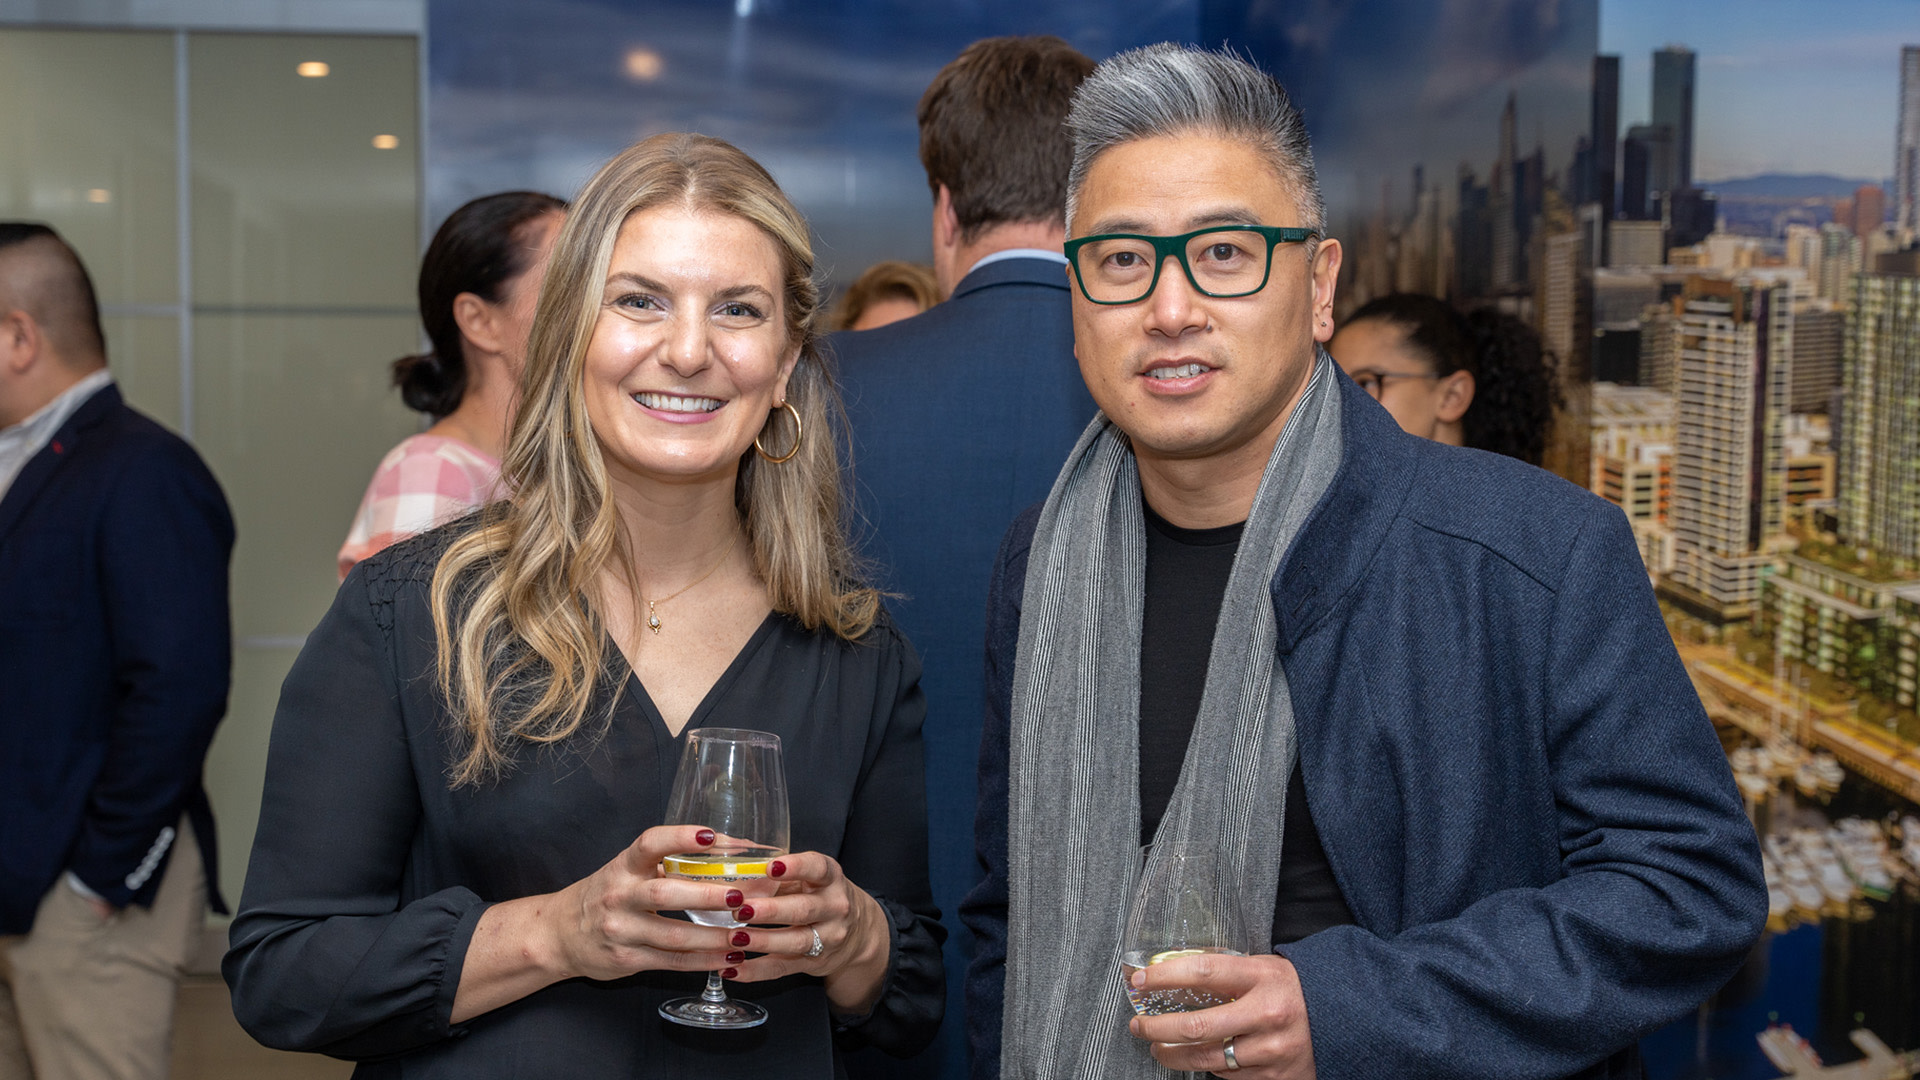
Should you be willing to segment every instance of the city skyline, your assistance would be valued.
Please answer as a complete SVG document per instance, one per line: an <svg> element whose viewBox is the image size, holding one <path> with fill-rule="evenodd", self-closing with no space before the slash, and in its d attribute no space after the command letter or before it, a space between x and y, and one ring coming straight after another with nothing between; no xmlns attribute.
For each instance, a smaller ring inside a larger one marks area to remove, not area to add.
<svg viewBox="0 0 1920 1080"><path fill-rule="evenodd" d="M1920 5L1907 0L1864 0L1815 10L1791 0L1699 0L1681 6L1660 0L1605 0L1600 6L1599 51L1621 57L1618 119L1623 133L1630 125L1651 123L1652 53L1668 45L1683 45L1698 54L1694 159L1695 182L1705 184L1769 173L1824 174L1882 182L1892 178L1901 45L1920 44Z"/></svg>

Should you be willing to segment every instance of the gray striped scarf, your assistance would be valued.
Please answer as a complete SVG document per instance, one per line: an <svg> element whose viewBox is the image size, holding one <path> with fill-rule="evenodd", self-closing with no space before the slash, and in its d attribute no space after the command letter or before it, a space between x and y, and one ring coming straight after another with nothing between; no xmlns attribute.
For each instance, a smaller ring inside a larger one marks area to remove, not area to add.
<svg viewBox="0 0 1920 1080"><path fill-rule="evenodd" d="M1003 1022L1002 1075L1009 1080L1115 1080L1168 1076L1125 1028L1130 1011L1119 974L1120 941L1139 868L1138 728L1145 529L1136 463L1125 437L1101 415L1083 433L1044 505L1029 556L1012 697L1008 835L1010 902ZM1154 840L1201 840L1216 845L1223 874L1244 884L1248 918L1260 942L1270 934L1280 857L1286 784L1295 760L1294 719L1285 675L1279 664L1269 584L1287 547L1331 480L1340 460L1339 398L1329 356L1320 350L1308 386L1272 452L1240 542L1217 624L1196 724L1171 803Z"/></svg>

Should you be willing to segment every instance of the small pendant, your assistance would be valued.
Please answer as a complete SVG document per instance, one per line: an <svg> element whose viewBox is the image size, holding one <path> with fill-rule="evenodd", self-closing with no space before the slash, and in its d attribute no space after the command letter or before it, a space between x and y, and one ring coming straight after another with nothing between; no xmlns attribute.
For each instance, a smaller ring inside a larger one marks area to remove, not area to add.
<svg viewBox="0 0 1920 1080"><path fill-rule="evenodd" d="M655 634L659 634L662 625L657 615L652 610L652 604L650 603L650 609L647 624L650 630Z"/></svg>

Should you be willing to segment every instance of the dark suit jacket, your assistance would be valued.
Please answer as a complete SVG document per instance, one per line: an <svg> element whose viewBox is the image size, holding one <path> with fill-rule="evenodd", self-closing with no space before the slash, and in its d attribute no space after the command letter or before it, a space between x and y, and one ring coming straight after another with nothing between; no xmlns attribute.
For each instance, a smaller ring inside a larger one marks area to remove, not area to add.
<svg viewBox="0 0 1920 1080"><path fill-rule="evenodd" d="M0 498L0 688L0 879L0 934L26 933L40 898L69 868L114 906L150 905L172 847L161 840L188 813L204 855L213 905L224 912L218 896L211 817L201 780L203 759L226 702L231 664L227 567L235 531L222 491L190 445L124 404L118 389L109 384L82 404Z"/></svg>
<svg viewBox="0 0 1920 1080"><path fill-rule="evenodd" d="M864 520L863 550L873 559L881 586L901 595L889 603L900 626L922 655L928 712L925 730L931 869L935 899L948 918L948 1002L958 1002L968 948L953 913L978 874L972 854L986 598L990 571L1001 535L1022 507L1046 496L1070 448L1096 411L1073 358L1067 268L1047 260L1015 257L979 267L959 283L950 299L918 316L880 328L830 337L849 411L856 508ZM959 1010L952 1008L935 1048L943 1077L964 1076L964 1035ZM922 1059L901 1075L933 1075L934 1061Z"/></svg>
<svg viewBox="0 0 1920 1080"><path fill-rule="evenodd" d="M1308 801L1330 866L1356 921L1275 948L1296 966L1306 1004L1315 1066L1321 1080L1642 1077L1635 1040L1695 1008L1733 974L1762 930L1767 906L1758 845L1719 743L1665 628L1627 521L1616 506L1510 457L1438 444L1405 433L1382 408L1342 374L1342 464L1269 583L1280 661L1289 686ZM978 1078L999 1078L1007 921L1010 706L1035 508L1013 526L994 572L981 781L980 858L989 870L964 911L976 943L967 1001ZM1276 805L1286 780L1273 777Z"/></svg>

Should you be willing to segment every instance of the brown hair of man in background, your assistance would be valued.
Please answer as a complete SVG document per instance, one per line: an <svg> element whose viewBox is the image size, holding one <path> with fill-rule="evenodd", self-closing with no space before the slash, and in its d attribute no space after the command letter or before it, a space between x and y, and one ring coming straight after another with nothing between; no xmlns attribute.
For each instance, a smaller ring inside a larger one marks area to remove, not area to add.
<svg viewBox="0 0 1920 1080"><path fill-rule="evenodd" d="M1063 123L1077 85L1093 70L1093 62L1057 36L993 37L975 42L937 74L919 103L920 155L934 198L934 267L944 295L980 257L999 247L1059 248L1064 235L1064 203L1073 145ZM1003 241L986 246L988 234L999 234Z"/></svg>

